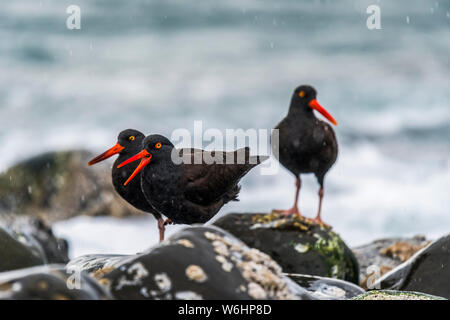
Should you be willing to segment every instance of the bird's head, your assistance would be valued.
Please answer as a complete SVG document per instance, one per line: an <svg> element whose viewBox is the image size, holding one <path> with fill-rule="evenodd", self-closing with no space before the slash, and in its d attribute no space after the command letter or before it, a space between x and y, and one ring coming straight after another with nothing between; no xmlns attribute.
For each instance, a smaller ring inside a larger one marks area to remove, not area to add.
<svg viewBox="0 0 450 320"><path fill-rule="evenodd" d="M143 168L149 164L151 160L156 162L159 159L168 155L170 156L174 146L167 138L161 135L155 135L146 136L142 143L141 151L127 160L121 163L117 167L119 168L132 162L136 161L140 159L141 160L139 164L124 184L127 185Z"/></svg>
<svg viewBox="0 0 450 320"><path fill-rule="evenodd" d="M335 125L337 125L337 121L319 104L316 98L317 94L316 90L312 86L306 85L302 85L298 87L294 91L291 102L291 107L290 107L292 111L299 111L308 113L312 113L314 109L315 110L321 113L328 120Z"/></svg>
<svg viewBox="0 0 450 320"><path fill-rule="evenodd" d="M142 142L145 137L142 133L137 130L133 129L125 129L118 135L117 142L114 146L103 153L90 160L88 164L91 165L103 161L116 154L132 153L139 151L142 144Z"/></svg>

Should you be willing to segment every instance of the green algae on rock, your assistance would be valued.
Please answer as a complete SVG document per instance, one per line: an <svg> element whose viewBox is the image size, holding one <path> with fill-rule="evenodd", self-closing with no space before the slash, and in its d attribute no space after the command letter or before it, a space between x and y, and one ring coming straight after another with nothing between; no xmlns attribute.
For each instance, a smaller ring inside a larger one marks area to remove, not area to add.
<svg viewBox="0 0 450 320"><path fill-rule="evenodd" d="M319 225L308 219L296 216L287 216L275 213L269 214L230 214L217 220L214 224L228 231L251 247L257 248L269 255L280 264L284 272L306 274L340 279L359 284L359 268L355 257L339 235L323 225Z"/></svg>
<svg viewBox="0 0 450 320"><path fill-rule="evenodd" d="M448 300L445 298L417 292L407 291L383 290L374 290L368 292L352 298L352 300Z"/></svg>

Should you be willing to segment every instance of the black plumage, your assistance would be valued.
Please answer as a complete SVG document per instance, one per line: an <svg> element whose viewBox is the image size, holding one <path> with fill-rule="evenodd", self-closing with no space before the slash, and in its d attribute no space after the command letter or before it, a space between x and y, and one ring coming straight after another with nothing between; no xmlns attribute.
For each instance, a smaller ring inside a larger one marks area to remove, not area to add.
<svg viewBox="0 0 450 320"><path fill-rule="evenodd" d="M155 209L175 223L191 224L196 223L204 223L211 219L220 209L223 205L232 200L236 200L239 192L238 182L248 171L261 162L262 157L250 157L248 147L231 152L207 151L196 149L176 149L168 139L160 135L152 135L145 138L143 142L143 149L140 154L123 163L119 167L140 159L139 170L143 170L141 174L141 187L147 199ZM133 174L128 181L133 180Z"/></svg>
<svg viewBox="0 0 450 320"><path fill-rule="evenodd" d="M324 190L324 179L326 174L335 162L337 158L338 150L337 140L334 132L331 126L327 123L316 118L313 110L316 110L323 114L329 121L336 125L338 124L331 115L322 107L318 103L316 99L317 92L312 86L303 85L294 90L287 116L274 128L279 130L279 144L273 143L273 151L279 150L278 158L281 164L294 174L296 178L296 193L294 205L291 209L282 211L287 214L300 214L297 204L301 183L300 174L313 173L316 177L320 186L319 193L319 208L315 221L323 223L321 219L321 207Z"/></svg>
<svg viewBox="0 0 450 320"><path fill-rule="evenodd" d="M119 133L117 144L107 151L92 159L88 165L92 165L108 158L116 154L119 155L115 161L112 168L112 182L115 189L121 197L136 208L143 211L154 215L158 222L158 226L160 234L160 240L164 239L164 221L161 216L150 204L145 197L141 189L140 181L131 181L125 188L124 183L137 167L137 163L130 164L129 166L118 168L118 165L132 156L140 152L142 143L146 135L135 129L127 129Z"/></svg>

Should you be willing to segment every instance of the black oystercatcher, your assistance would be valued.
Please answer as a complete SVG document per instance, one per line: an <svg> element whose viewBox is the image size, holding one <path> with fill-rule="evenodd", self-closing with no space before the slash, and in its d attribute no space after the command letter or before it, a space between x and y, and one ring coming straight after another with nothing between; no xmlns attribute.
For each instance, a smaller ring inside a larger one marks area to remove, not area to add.
<svg viewBox="0 0 450 320"><path fill-rule="evenodd" d="M244 148L230 152L207 151L189 148L178 150L166 137L159 135L150 135L144 139L142 151L119 165L120 168L141 158L140 163L124 185L128 186L135 176L141 172L141 186L144 194L155 209L175 223L189 224L198 223L204 223L211 219L225 203L236 199L240 189L238 185L239 180L251 169L265 159L261 157L250 157L248 148Z"/></svg>
<svg viewBox="0 0 450 320"><path fill-rule="evenodd" d="M321 210L322 200L324 193L324 178L326 173L335 162L337 157L338 147L335 134L331 126L327 123L316 118L313 109L319 112L334 125L338 125L336 121L316 100L316 91L313 87L306 85L302 85L295 89L292 98L288 114L276 127L279 131L279 162L296 176L296 192L294 205L291 209L282 211L284 214L296 214L301 215L297 205L301 183L300 174L307 173L314 173L320 185L318 213L314 221L324 224L321 218Z"/></svg>
<svg viewBox="0 0 450 320"><path fill-rule="evenodd" d="M137 167L137 164L135 164L121 168L117 168L118 164L126 160L137 153L142 150L142 142L146 136L142 133L133 129L128 129L121 132L118 136L118 142L110 149L89 161L89 165L92 165L108 158L116 154L120 156L116 159L112 168L112 181L115 189L122 198L139 210L153 214L157 220L160 236L160 241L164 240L164 231L165 233L164 221L161 216L149 203L142 192L140 182L137 180L132 182L125 188L124 183Z"/></svg>

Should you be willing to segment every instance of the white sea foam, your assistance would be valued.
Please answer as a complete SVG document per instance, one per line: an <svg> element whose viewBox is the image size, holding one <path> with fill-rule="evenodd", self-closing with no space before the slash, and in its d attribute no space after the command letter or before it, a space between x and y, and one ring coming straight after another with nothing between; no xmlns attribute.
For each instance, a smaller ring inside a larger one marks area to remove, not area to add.
<svg viewBox="0 0 450 320"><path fill-rule="evenodd" d="M145 217L121 219L106 217L85 217L81 216L54 224L55 235L64 237L68 239L70 243L70 257L77 257L82 255L96 253L133 254L144 251L159 241L159 233L156 225L156 221L152 216ZM186 226L175 225L167 228L166 236L169 236Z"/></svg>

